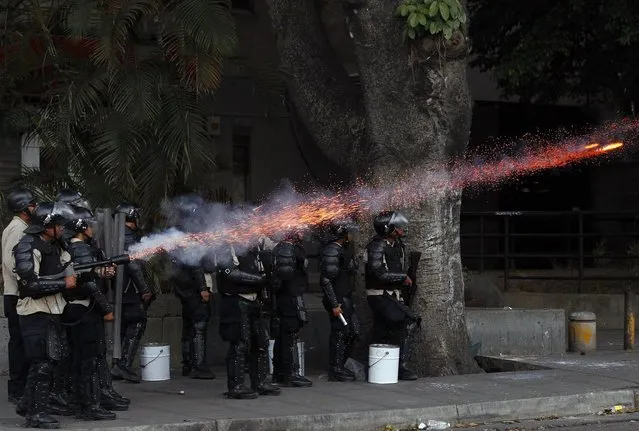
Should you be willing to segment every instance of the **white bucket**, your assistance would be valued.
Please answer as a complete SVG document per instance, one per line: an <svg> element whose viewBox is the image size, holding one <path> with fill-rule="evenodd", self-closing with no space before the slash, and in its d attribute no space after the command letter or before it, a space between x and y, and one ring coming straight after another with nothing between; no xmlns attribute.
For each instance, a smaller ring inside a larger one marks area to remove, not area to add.
<svg viewBox="0 0 639 431"><path fill-rule="evenodd" d="M297 346L297 358L293 357L296 364L299 364L299 374L304 377L305 367L305 346L303 341L298 341ZM269 340L268 356L269 370L269 374L273 374L273 359L274 355L273 353L275 340Z"/></svg>
<svg viewBox="0 0 639 431"><path fill-rule="evenodd" d="M163 381L170 380L170 346L157 343L150 343L142 346L140 356L141 378L144 381Z"/></svg>
<svg viewBox="0 0 639 431"><path fill-rule="evenodd" d="M400 351L399 346L383 344L373 344L369 346L369 359L368 382L378 384L392 384L398 382L399 356Z"/></svg>

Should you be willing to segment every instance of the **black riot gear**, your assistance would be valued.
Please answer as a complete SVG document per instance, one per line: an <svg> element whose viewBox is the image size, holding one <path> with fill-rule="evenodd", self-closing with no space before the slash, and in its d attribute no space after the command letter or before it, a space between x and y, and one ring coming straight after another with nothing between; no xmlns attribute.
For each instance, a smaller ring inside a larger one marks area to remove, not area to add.
<svg viewBox="0 0 639 431"><path fill-rule="evenodd" d="M322 248L320 262L320 284L324 292L323 304L329 316L331 327L329 339L329 380L338 381L351 381L355 379L354 374L348 370L344 366L360 333L359 319L355 311L355 304L352 297L355 289L355 278L359 265L351 249L347 247L346 238L349 232L349 226L337 225L332 230L336 240L330 242Z"/></svg>
<svg viewBox="0 0 639 431"><path fill-rule="evenodd" d="M406 368L410 355L414 333L418 327L420 320L405 304L402 296L401 289L404 284L409 283L405 258L405 248L400 238L388 239L387 235L397 227L403 227L393 223L393 214L385 216L384 227L376 223L375 230L381 229L383 235L375 236L367 246L367 260L365 274L368 303L374 315L374 327L373 332L374 342L395 344L400 346L400 358L399 379L404 380L413 380L418 377L411 371Z"/></svg>
<svg viewBox="0 0 639 431"><path fill-rule="evenodd" d="M299 332L307 322L306 310L303 295L308 287L308 261L300 236L296 234L288 239L279 243L273 250L274 260L273 288L276 304L275 316L279 324L278 333L274 334L275 339L273 365L274 369L273 378L274 382L300 387L305 387L313 385L311 381L300 375L299 365L296 360Z"/></svg>
<svg viewBox="0 0 639 431"><path fill-rule="evenodd" d="M408 226L408 220L404 215L396 211L385 211L376 216L373 223L374 229L379 236L387 236L393 233L397 229L401 229L406 230Z"/></svg>
<svg viewBox="0 0 639 431"><path fill-rule="evenodd" d="M77 417L87 420L104 420L115 419L115 415L100 406L101 396L99 361L103 354L104 325L103 321L105 316L112 314L113 310L104 293L98 286L98 273L94 271L79 274L78 281L78 288L64 293L68 303L64 310L63 320L69 328L72 354L71 378L79 407ZM73 263L84 264L98 261L103 258L103 253L90 243L77 238L70 238L67 249ZM86 229L85 220L92 216L91 211L76 206L76 214L70 222L76 233L83 233Z"/></svg>
<svg viewBox="0 0 639 431"><path fill-rule="evenodd" d="M74 214L72 207L64 203L43 202L37 205L32 215L31 224L25 231L25 233L40 233L49 228L57 225L64 226L68 220L72 218Z"/></svg>
<svg viewBox="0 0 639 431"><path fill-rule="evenodd" d="M228 397L238 399L250 399L262 395L279 395L280 389L266 381L268 370L268 354L269 336L262 310L261 294L267 282L264 265L261 260L262 244L252 248L243 253L237 253L234 247L230 244L222 248L217 255L218 279L218 287L221 295L219 332L222 339L229 343L229 350L226 356ZM250 390L244 384L245 366L247 362L251 384Z"/></svg>
<svg viewBox="0 0 639 431"><path fill-rule="evenodd" d="M48 280L43 277L62 273L62 250L56 241L45 241L39 233L46 227L60 223L64 220L63 211L54 211L52 204L42 206L40 213L40 229L36 234L27 233L14 248L15 271L19 279L20 298L29 299L25 303L26 309L18 308L21 330L25 347L25 355L30 365L24 397L16 410L20 414L26 416L28 427L52 428L58 426L58 421L49 414L69 414L64 408L49 403L53 375L57 364L64 363L68 354L66 336L61 324L60 318L65 302L60 293L65 287L65 280ZM36 272L34 258L36 251L39 255L39 271ZM69 268L67 275L72 275Z"/></svg>
<svg viewBox="0 0 639 431"><path fill-rule="evenodd" d="M121 213L125 215L125 221L130 222L139 223L140 217L140 209L136 203L125 202L120 204L115 208L114 212L114 216Z"/></svg>
<svg viewBox="0 0 639 431"><path fill-rule="evenodd" d="M73 207L74 212L74 216L67 222L65 226L65 230L69 230L72 234L83 233L88 229L95 220L95 217L92 211L83 207Z"/></svg>
<svg viewBox="0 0 639 431"><path fill-rule="evenodd" d="M207 329L211 314L210 300L211 296L206 281L203 266L199 263L193 265L181 262L173 255L172 260L172 271L171 278L173 283L175 295L180 299L182 307L182 341L183 375L198 379L211 379L216 378L208 367L206 353Z"/></svg>
<svg viewBox="0 0 639 431"><path fill-rule="evenodd" d="M69 189L62 189L56 196L55 201L61 203L65 203L70 205L74 207L78 207L91 210L90 204L84 197L80 192Z"/></svg>
<svg viewBox="0 0 639 431"><path fill-rule="evenodd" d="M131 382L137 383L141 382L140 376L132 370L133 363L146 327L147 319L146 311L155 297L154 292L146 281L142 267L142 262L138 260L133 260L124 266L124 272L122 306L122 324L121 328L122 350L121 358L115 362L111 371L113 379L124 379ZM125 251L140 241L140 232L125 225ZM127 214L127 220L137 220L138 216L137 206L131 204L127 206L120 206L118 211Z"/></svg>
<svg viewBox="0 0 639 431"><path fill-rule="evenodd" d="M7 205L9 210L13 213L19 213L25 211L27 211L29 206L35 205L37 200L35 196L31 190L24 188L19 188L10 192L7 197Z"/></svg>

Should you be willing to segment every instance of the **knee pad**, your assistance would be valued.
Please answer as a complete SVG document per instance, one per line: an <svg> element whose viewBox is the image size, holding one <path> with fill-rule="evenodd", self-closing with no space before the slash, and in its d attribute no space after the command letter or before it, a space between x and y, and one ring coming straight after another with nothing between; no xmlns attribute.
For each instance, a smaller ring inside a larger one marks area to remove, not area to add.
<svg viewBox="0 0 639 431"><path fill-rule="evenodd" d="M208 326L208 321L199 321L194 323L194 327L197 332L205 332Z"/></svg>
<svg viewBox="0 0 639 431"><path fill-rule="evenodd" d="M39 363L35 365L37 374L41 376L45 376L48 377L52 375L53 375L54 370L55 366L52 362L48 361L44 361Z"/></svg>

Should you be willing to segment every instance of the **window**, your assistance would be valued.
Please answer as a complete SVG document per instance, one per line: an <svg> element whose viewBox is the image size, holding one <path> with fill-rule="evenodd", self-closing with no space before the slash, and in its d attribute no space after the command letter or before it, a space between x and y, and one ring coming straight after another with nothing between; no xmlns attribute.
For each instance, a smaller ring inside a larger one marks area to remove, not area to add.
<svg viewBox="0 0 639 431"><path fill-rule="evenodd" d="M234 10L245 11L254 12L254 0L231 0L232 8Z"/></svg>
<svg viewBox="0 0 639 431"><path fill-rule="evenodd" d="M232 156L233 164L233 181L232 196L234 202L246 202L249 198L250 170L250 159L251 129L244 127L236 127L233 132L233 152Z"/></svg>

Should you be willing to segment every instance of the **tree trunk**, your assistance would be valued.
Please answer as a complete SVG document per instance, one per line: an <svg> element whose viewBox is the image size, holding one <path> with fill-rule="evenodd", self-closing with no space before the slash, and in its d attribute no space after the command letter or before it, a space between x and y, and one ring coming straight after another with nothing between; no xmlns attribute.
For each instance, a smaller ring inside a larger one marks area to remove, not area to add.
<svg viewBox="0 0 639 431"><path fill-rule="evenodd" d="M377 179L392 181L404 170L419 169L424 171L445 169L448 159L463 152L468 142L471 120L471 101L466 74L468 49L465 36L460 32L448 43L439 45L430 40L406 43L402 39L402 22L394 14L398 3L386 0L368 0L351 13L357 58L364 90L367 129ZM464 290L460 252L459 221L461 190L431 188L428 200L417 210L410 211L411 227L407 241L411 249L422 251L422 260L417 276L418 289L413 308L424 320L413 361L420 375L441 375L471 372L478 369L470 354L464 315Z"/></svg>
<svg viewBox="0 0 639 431"><path fill-rule="evenodd" d="M314 0L265 0L267 5L276 39L281 69L283 73L290 98L307 130L312 134L318 147L332 160L351 173L356 173L360 161L354 155L365 153L363 107L359 90L351 84L348 74L338 60L326 36L322 22L319 3Z"/></svg>
<svg viewBox="0 0 639 431"><path fill-rule="evenodd" d="M292 99L303 115L321 148L328 147L332 160L343 161L348 158L353 148L347 145L331 146L329 142L321 143L331 136L339 136L344 130L343 113L364 114L367 150L366 166L371 168L369 180L383 185L400 181L402 171L419 169L422 171L446 169L449 158L465 151L471 126L471 100L466 80L467 37L459 32L450 43L440 44L430 39L410 44L402 40L402 22L393 14L399 2L389 0L346 0L363 90L363 111L349 97L340 98L318 86L323 81L314 76L320 51L325 54L331 52L327 49L308 51L308 41L319 47L318 38L326 38L314 21L320 17L314 1L266 0L271 9L283 68L297 71L286 76L289 88L297 88L297 97ZM417 284L419 286L413 308L424 319L413 361L420 375L446 375L480 370L471 357L464 318L464 286L460 256L459 211L461 205L461 190L431 189L431 199L408 212L411 222L408 247L422 252ZM322 112L332 116L333 122L310 115L308 103L324 100L323 105L332 107ZM311 62L306 74L299 69L306 63ZM319 67L320 74L332 69ZM308 14L318 14L317 18L310 19ZM295 20L284 21L283 15ZM360 302L360 310L368 307ZM361 120L350 120L359 125Z"/></svg>

